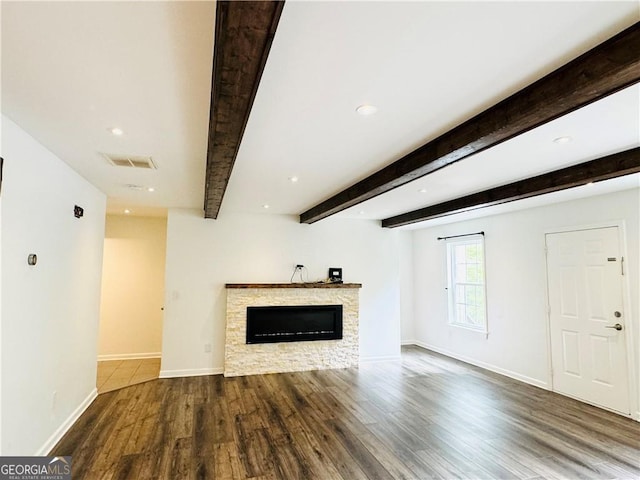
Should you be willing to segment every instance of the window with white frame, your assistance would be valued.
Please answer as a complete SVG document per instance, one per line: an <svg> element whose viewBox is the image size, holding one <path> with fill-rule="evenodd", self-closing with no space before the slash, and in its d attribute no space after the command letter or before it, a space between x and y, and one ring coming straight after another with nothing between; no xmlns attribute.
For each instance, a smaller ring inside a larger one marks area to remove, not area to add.
<svg viewBox="0 0 640 480"><path fill-rule="evenodd" d="M448 275L449 324L480 331L487 332L487 315L484 254L484 237L480 234L447 241Z"/></svg>

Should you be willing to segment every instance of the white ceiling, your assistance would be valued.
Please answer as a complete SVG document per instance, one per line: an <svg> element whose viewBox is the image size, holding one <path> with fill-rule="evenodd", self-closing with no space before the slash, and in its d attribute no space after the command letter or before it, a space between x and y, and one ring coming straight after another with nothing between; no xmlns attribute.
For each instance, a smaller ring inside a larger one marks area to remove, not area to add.
<svg viewBox="0 0 640 480"><path fill-rule="evenodd" d="M623 2L290 2L285 7L221 210L221 216L240 212L298 214L386 165L640 20L640 5L637 1ZM129 208L139 214L156 213L158 207L202 208L208 127L215 3L207 2L2 2L2 111L109 196L110 212ZM640 145L640 88L636 86L443 170L338 214L344 217L378 219ZM159 168L153 172L111 167L98 152L151 155ZM638 176L610 181L589 190L573 189L575 196L638 186ZM354 108L365 102L378 106L378 113L368 118L357 115ZM559 146L551 141L562 135L572 135L574 141ZM126 188L127 184L156 187L153 193ZM116 138L107 131L117 125L125 134ZM545 202L568 198L569 194L547 196Z"/></svg>
<svg viewBox="0 0 640 480"><path fill-rule="evenodd" d="M179 207L202 208L204 195L204 178L210 103L215 4L211 2L2 2L2 109L4 113L87 179L108 195L110 211L121 211L127 206L137 213L155 213L154 207ZM158 169L154 171L117 168L110 165L99 153L151 155ZM128 184L155 188L154 193L126 188ZM125 133L118 138L107 131L113 127L120 127Z"/></svg>

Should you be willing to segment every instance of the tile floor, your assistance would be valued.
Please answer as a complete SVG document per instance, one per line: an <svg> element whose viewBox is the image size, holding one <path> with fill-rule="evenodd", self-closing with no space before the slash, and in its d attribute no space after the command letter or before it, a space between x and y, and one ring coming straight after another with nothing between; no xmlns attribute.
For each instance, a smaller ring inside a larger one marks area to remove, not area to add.
<svg viewBox="0 0 640 480"><path fill-rule="evenodd" d="M144 382L158 378L160 369L160 358L151 358L149 359L123 360L103 361L98 361L97 385L98 393L103 393L125 387L131 385Z"/></svg>

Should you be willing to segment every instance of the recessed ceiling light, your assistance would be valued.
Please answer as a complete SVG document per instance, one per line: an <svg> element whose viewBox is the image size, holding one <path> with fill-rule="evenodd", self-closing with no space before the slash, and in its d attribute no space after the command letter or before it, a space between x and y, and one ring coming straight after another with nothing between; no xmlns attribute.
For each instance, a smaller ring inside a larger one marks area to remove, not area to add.
<svg viewBox="0 0 640 480"><path fill-rule="evenodd" d="M372 115L376 113L378 109L374 105L364 104L357 107L356 110L357 113L364 116Z"/></svg>
<svg viewBox="0 0 640 480"><path fill-rule="evenodd" d="M295 183L299 181L297 180L299 180L297 176L291 176L293 177L289 177L289 181L292 183Z"/></svg>
<svg viewBox="0 0 640 480"><path fill-rule="evenodd" d="M107 129L114 135L119 136L123 135L123 130L117 127L112 127L114 128Z"/></svg>
<svg viewBox="0 0 640 480"><path fill-rule="evenodd" d="M425 188L421 188L421 189L417 191L420 193L427 193L427 189Z"/></svg>
<svg viewBox="0 0 640 480"><path fill-rule="evenodd" d="M269 209L270 206L267 204L265 204L261 207L263 207L263 209Z"/></svg>
<svg viewBox="0 0 640 480"><path fill-rule="evenodd" d="M563 144L568 143L572 141L572 137L568 136L562 136L554 139L553 142L559 144Z"/></svg>
<svg viewBox="0 0 640 480"><path fill-rule="evenodd" d="M147 190L149 192L154 192L155 190L155 188L153 187L148 187Z"/></svg>
<svg viewBox="0 0 640 480"><path fill-rule="evenodd" d="M127 209L124 209L124 214L128 214L127 215L131 213L131 210Z"/></svg>

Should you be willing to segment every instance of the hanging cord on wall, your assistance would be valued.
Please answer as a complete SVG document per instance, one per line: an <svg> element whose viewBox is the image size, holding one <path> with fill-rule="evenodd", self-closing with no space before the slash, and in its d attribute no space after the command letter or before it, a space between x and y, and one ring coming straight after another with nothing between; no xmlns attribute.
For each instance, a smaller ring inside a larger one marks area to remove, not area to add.
<svg viewBox="0 0 640 480"><path fill-rule="evenodd" d="M484 236L485 232L483 231L479 231L481 232L472 233L457 235L441 237L437 237L437 240L447 240L447 239L463 237L470 236L480 235Z"/></svg>
<svg viewBox="0 0 640 480"><path fill-rule="evenodd" d="M299 282L295 282L298 283L306 283L305 276L308 280L308 273L306 267L303 265L299 264L294 267L294 268L290 281L290 283L294 283L294 278L297 272L298 274L299 272L299 278L300 278Z"/></svg>

